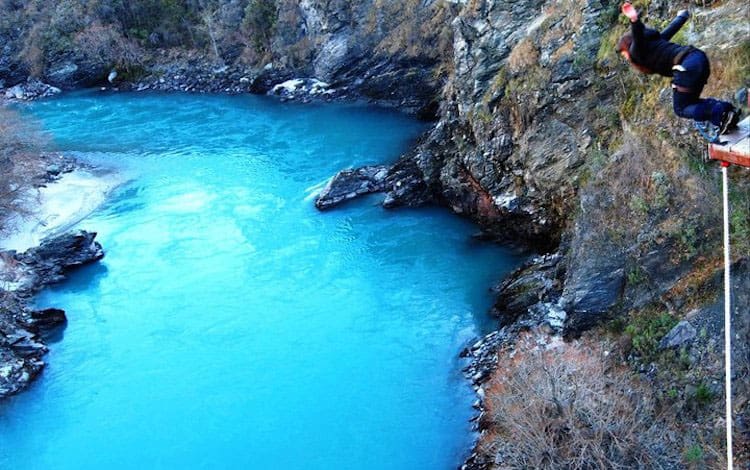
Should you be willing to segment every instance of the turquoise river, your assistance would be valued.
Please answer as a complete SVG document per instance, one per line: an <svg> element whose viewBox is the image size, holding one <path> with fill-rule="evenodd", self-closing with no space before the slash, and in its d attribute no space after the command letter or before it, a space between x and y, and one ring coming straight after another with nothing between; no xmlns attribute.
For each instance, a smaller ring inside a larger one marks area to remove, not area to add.
<svg viewBox="0 0 750 470"><path fill-rule="evenodd" d="M313 197L332 174L343 168L395 160L427 127L395 112L355 105L294 105L263 98L174 94L119 94L88 91L38 102L19 108L48 133L55 148L93 164L110 168L126 179L104 205L78 225L97 232L107 254L103 261L75 272L68 281L37 296L36 305L64 307L70 321L63 332L51 338L46 370L29 390L0 404L0 469L215 468L262 469L453 469L465 458L474 438L471 428L473 393L462 375L458 351L491 324L485 314L492 301L488 288L520 262L511 252L472 240L475 226L439 208L384 211L375 195L322 214L314 208Z"/></svg>

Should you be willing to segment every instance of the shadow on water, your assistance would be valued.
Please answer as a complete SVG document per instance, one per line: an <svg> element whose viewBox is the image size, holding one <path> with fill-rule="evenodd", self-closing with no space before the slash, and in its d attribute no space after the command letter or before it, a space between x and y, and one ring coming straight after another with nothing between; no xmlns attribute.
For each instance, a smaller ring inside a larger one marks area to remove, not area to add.
<svg viewBox="0 0 750 470"><path fill-rule="evenodd" d="M103 263L95 263L81 267L67 273L67 280L60 284L52 286L48 289L49 293L56 294L73 294L85 292L91 290L96 290L99 286L101 281L108 276L108 268ZM54 307L54 305L50 306L37 304L36 308L45 308Z"/></svg>
<svg viewBox="0 0 750 470"><path fill-rule="evenodd" d="M59 308L56 302L49 302L50 295L54 298L60 294L78 294L92 289L94 290L98 288L102 280L108 276L108 269L104 264L98 263L94 263L89 265L81 267L67 273L67 279L60 284L51 286L36 297L34 307L38 309L55 308ZM42 330L41 335L48 344L52 344L60 342L64 337L67 322L54 328Z"/></svg>
<svg viewBox="0 0 750 470"><path fill-rule="evenodd" d="M68 323L66 320L66 322L54 328L41 331L41 336L45 341L49 345L57 343L64 339L64 333Z"/></svg>
<svg viewBox="0 0 750 470"><path fill-rule="evenodd" d="M115 215L138 211L144 209L146 205L141 194L144 189L138 186L132 186L132 181L124 184L113 192L99 210L99 213Z"/></svg>

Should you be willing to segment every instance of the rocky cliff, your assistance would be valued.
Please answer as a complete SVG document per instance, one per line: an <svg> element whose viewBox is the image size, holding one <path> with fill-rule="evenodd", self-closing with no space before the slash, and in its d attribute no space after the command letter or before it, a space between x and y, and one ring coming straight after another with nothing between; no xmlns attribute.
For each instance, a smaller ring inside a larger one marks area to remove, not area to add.
<svg viewBox="0 0 750 470"><path fill-rule="evenodd" d="M613 53L614 42L627 28L618 18L619 3L604 1L467 1L452 23L454 38L450 74L442 93L439 120L421 144L392 167L382 187L387 207L438 202L478 222L487 237L505 242L530 244L548 255L537 257L497 287L499 297L493 311L505 328L476 347L475 361L470 370L481 396L497 382L490 371L495 363L511 359L498 348L521 330L543 324L572 338L594 329L596 338L618 338L614 349L624 362L649 377L650 394L660 397L656 406L670 408L680 425L663 425L684 438L670 440L669 462L676 467L689 464L691 458L708 465L720 465L711 452L721 453L721 427L715 424L722 411L721 306L719 275L721 268L720 187L718 167L703 161L704 144L691 128L692 123L673 116L669 80L637 75ZM702 47L712 59L713 77L706 92L723 99L746 105L746 88L750 83L750 39L747 34L748 9L740 2L724 2L719 5L693 9L693 23L676 39ZM741 259L735 293L734 321L738 344L749 334L742 316L749 306L743 299L744 263L750 255L750 188L744 168L731 170L732 237L735 259ZM690 4L642 3L651 24L664 25L677 10ZM482 468L500 464L497 444L482 439L470 467ZM742 385L750 361L735 343L735 383ZM736 441L747 442L747 400L742 397L735 411L740 418ZM483 436L496 436L502 427L488 419L480 419ZM701 457L683 457L700 449ZM748 393L740 386L738 397Z"/></svg>
<svg viewBox="0 0 750 470"><path fill-rule="evenodd" d="M615 41L627 28L618 15L619 3L609 0L406 0L398 2L381 0L261 0L214 2L132 2L124 11L121 2L58 2L54 8L43 2L3 1L2 44L0 78L8 87L31 75L63 88L103 83L112 67L137 88L266 92L290 78L315 78L336 92L326 96L363 97L437 120L418 146L385 171L381 167L346 173L328 189L340 201L350 194L383 191L385 207L439 203L477 222L488 239L532 247L543 253L498 286L498 301L492 311L507 328L547 324L571 338L606 324L604 332L622 338L623 360L653 379L654 387L679 390L681 414L695 393L682 390L721 379L720 368L699 368L673 382L658 379L679 369L680 355L708 364L719 360L721 333L712 327L718 317L716 277L721 267L720 184L716 167L702 160L704 145L686 121L673 116L669 80L637 75L612 52ZM649 24L662 27L679 8L690 8L694 18L675 39L702 47L712 60L712 76L706 94L746 102L750 76L749 12L744 1L670 2L657 0L635 2ZM731 169L732 236L735 258L742 268L750 254L750 185L746 169ZM658 342L681 320L712 341L700 341L677 352L677 365L666 360L669 348L658 349ZM712 391L714 398L697 423L720 417L719 391ZM739 354L737 381L747 379L747 355ZM736 295L738 317L749 308L740 286ZM707 439L716 430L706 425L690 439ZM738 401L738 413L747 420L747 398ZM747 337L747 323L738 320L738 337Z"/></svg>
<svg viewBox="0 0 750 470"><path fill-rule="evenodd" d="M591 326L604 316L622 313L660 299L671 308L680 308L685 301L676 290L680 281L690 280L692 272L717 261L720 253L718 173L715 167L702 162L703 142L696 138L689 122L675 117L671 111L669 80L636 75L612 53L615 38L626 29L617 20L618 3L597 1L580 2L537 2L477 1L467 3L454 22L453 72L443 91L440 120L423 144L393 167L386 205L439 201L477 221L492 239L532 242L543 249L562 252L555 292L546 291L550 300L558 301L568 314L567 327L572 334ZM740 3L726 2L722 6L694 12L702 30L691 27L681 39L701 46L713 57L714 77L708 92L727 100L748 84L749 42L744 25L748 13ZM733 169L733 185L735 255L748 256L747 183L744 170ZM672 12L663 4L653 1L649 21L662 25ZM722 23L722 35L701 33Z"/></svg>

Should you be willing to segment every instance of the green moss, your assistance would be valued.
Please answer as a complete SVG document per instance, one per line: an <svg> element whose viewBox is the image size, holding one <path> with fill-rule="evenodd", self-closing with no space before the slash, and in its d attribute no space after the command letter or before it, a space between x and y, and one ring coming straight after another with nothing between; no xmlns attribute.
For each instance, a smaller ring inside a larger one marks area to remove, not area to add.
<svg viewBox="0 0 750 470"><path fill-rule="evenodd" d="M628 284L633 285L639 285L647 280L647 276L645 272L638 266L634 266L629 270L627 274L627 278Z"/></svg>
<svg viewBox="0 0 750 470"><path fill-rule="evenodd" d="M485 107L481 107L481 108L477 110L474 114L475 119L484 124L488 124L492 122L492 115L489 110Z"/></svg>
<svg viewBox="0 0 750 470"><path fill-rule="evenodd" d="M681 230L678 234L678 240L683 258L687 260L695 257L699 250L702 240L699 236L697 223L693 221L687 221L682 225Z"/></svg>
<svg viewBox="0 0 750 470"><path fill-rule="evenodd" d="M597 53L596 61L599 66L603 65L606 61L611 60L616 61L618 58L615 48L619 39L626 30L626 29L620 26L617 26L608 31L602 38L599 49Z"/></svg>
<svg viewBox="0 0 750 470"><path fill-rule="evenodd" d="M642 215L647 214L649 209L649 204L642 196L638 195L634 195L630 201L630 207L633 211L637 212Z"/></svg>
<svg viewBox="0 0 750 470"><path fill-rule="evenodd" d="M506 88L509 79L507 69L503 66L494 76L487 90L482 97L482 104L492 107L497 102L505 96Z"/></svg>

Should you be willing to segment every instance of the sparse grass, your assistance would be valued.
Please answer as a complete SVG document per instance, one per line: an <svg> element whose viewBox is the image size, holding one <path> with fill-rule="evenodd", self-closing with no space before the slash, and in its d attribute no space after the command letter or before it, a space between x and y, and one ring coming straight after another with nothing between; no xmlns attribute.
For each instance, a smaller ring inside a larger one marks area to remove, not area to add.
<svg viewBox="0 0 750 470"><path fill-rule="evenodd" d="M664 336L677 324L678 320L672 315L668 313L662 313L654 314L649 312L645 312L631 318L630 322L625 329L625 333L630 336L634 351L642 358L644 362L649 362L654 359L659 353L659 343Z"/></svg>
<svg viewBox="0 0 750 470"><path fill-rule="evenodd" d="M539 52L535 44L530 38L526 37L515 46L508 57L508 69L514 74L518 73L531 66L537 64L539 56Z"/></svg>
<svg viewBox="0 0 750 470"><path fill-rule="evenodd" d="M733 181L730 184L730 218L731 232L730 234L733 252L735 256L750 256L750 189L745 181Z"/></svg>
<svg viewBox="0 0 750 470"><path fill-rule="evenodd" d="M735 47L724 51L714 51L711 56L711 77L704 93L706 96L710 95L729 98L735 90L741 87L750 87L750 74L747 73L750 68L750 39L746 39ZM746 103L738 103L742 106L746 106Z"/></svg>
<svg viewBox="0 0 750 470"><path fill-rule="evenodd" d="M679 241L683 249L682 250L686 258L692 258L697 252L698 248L697 244L698 240L697 233L697 228L695 224L688 223L683 226L679 234Z"/></svg>

